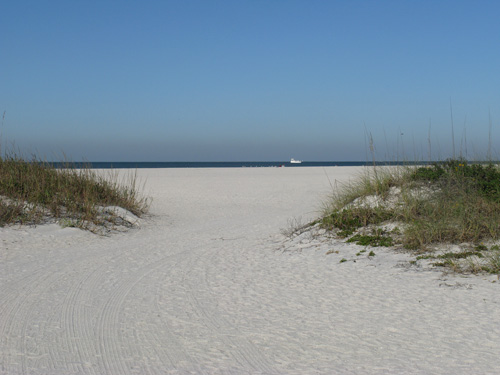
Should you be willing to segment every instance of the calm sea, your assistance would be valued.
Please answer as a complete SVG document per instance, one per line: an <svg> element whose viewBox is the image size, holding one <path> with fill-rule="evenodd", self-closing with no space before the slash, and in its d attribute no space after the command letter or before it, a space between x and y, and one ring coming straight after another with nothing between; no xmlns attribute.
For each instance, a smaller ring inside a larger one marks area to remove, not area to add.
<svg viewBox="0 0 500 375"><path fill-rule="evenodd" d="M291 163L287 161L285 162L85 162L65 163L53 162L52 165L59 168L68 166L78 168L84 166L96 169L125 169L160 168L222 168L265 167L316 167L339 166L359 166L372 165L372 162L350 161L341 161L337 162L333 161L309 162L305 161L299 164ZM394 165L399 163L389 162L379 162L378 165Z"/></svg>

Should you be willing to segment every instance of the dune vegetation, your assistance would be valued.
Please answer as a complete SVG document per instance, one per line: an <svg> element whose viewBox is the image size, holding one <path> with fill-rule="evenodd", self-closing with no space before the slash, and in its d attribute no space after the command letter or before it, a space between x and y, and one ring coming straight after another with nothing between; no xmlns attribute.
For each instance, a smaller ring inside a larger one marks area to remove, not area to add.
<svg viewBox="0 0 500 375"><path fill-rule="evenodd" d="M148 211L149 200L141 195L138 186L136 175L129 176L125 181L120 181L116 172L105 176L87 167L77 169L68 164L63 168L58 168L34 156L30 161L13 153L0 158L0 226L11 224L35 224L54 220L65 226L73 226L96 231L103 228L109 228L115 225L128 225L113 207L120 207L139 217Z"/></svg>
<svg viewBox="0 0 500 375"><path fill-rule="evenodd" d="M329 230L337 236L359 244L373 246L394 246L414 252L417 257L415 261L426 260L432 262L436 266L443 266L460 272L500 272L500 250L497 243L500 239L500 168L494 163L471 163L463 159L451 159L442 162L421 166L409 166L375 167L347 185L339 187L325 208L320 223L322 227ZM437 250L443 249L443 245L453 250L444 253Z"/></svg>

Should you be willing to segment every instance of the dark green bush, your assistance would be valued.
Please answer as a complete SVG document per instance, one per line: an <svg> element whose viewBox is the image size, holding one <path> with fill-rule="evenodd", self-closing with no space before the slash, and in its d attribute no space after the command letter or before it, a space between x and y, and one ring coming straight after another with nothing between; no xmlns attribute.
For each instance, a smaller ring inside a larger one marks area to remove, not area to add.
<svg viewBox="0 0 500 375"><path fill-rule="evenodd" d="M380 247L381 246L385 247L389 247L393 245L393 240L391 237L382 235L365 235L357 234L346 241L350 243L354 242L359 245L364 246Z"/></svg>

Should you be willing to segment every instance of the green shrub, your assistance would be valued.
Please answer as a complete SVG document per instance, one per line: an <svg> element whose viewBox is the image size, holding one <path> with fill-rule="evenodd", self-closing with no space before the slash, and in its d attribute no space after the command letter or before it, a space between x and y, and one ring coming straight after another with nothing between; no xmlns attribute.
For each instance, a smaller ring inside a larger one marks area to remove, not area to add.
<svg viewBox="0 0 500 375"><path fill-rule="evenodd" d="M388 236L376 235L374 236L357 234L346 241L350 243L354 242L359 245L366 246L378 247L380 246L389 247L393 245L393 239Z"/></svg>

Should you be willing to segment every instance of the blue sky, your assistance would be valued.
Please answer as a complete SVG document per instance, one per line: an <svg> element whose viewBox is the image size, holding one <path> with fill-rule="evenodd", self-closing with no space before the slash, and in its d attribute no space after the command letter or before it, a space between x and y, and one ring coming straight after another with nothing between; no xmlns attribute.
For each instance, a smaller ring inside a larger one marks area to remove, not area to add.
<svg viewBox="0 0 500 375"><path fill-rule="evenodd" d="M107 161L248 161L301 159L310 161L329 160L364 160L371 157L366 134L372 134L377 159L428 158L430 142L432 158L452 156L451 102L456 155L461 151L469 157L485 156L491 127L493 153L500 151L500 1L410 1L230 0L128 1L42 1L6 0L0 6L0 111L6 114L1 126L3 150L13 144L23 152L36 152L48 159L60 159L63 153L72 160Z"/></svg>

